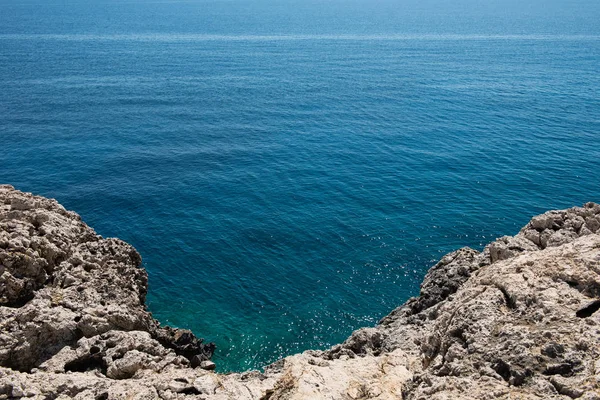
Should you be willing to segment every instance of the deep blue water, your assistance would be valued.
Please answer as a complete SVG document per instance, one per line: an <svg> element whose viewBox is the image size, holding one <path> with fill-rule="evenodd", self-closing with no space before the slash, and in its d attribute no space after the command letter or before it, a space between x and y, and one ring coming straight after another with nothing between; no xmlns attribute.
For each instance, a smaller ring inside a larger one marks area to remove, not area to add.
<svg viewBox="0 0 600 400"><path fill-rule="evenodd" d="M358 327L372 324L418 291L418 285L427 269L445 253L465 245L479 248L499 235L514 234L535 213L600 200L600 1L565 1L366 1L228 1L144 2L0 0L0 182L60 200L104 236L117 236L133 244L142 255L150 277L149 308L161 322L190 329L219 345L215 358L222 371L255 368L302 349L326 347L342 340Z"/></svg>

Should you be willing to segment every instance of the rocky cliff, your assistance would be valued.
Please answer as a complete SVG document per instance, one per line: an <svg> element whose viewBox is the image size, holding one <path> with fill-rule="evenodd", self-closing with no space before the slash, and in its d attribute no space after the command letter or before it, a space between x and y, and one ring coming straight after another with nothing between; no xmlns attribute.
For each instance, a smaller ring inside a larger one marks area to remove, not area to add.
<svg viewBox="0 0 600 400"><path fill-rule="evenodd" d="M345 342L325 351L309 351L285 358L260 371L223 375L210 371L213 345L204 343L188 331L160 326L145 309L147 275L140 267L141 258L134 248L118 239L102 239L74 213L67 211L55 201L20 192L7 185L0 187L0 398L65 399L368 399L600 399L600 293L600 205L592 203L562 211L551 211L533 218L516 236L500 238L479 252L465 247L447 255L426 274L419 296L408 301L373 327L357 330Z"/></svg>

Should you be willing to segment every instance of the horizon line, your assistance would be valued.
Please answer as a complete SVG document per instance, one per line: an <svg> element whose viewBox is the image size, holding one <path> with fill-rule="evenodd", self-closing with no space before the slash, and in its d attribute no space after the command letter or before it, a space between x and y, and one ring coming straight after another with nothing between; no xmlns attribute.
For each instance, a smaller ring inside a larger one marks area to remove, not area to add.
<svg viewBox="0 0 600 400"><path fill-rule="evenodd" d="M231 41L304 41L318 40L347 41L409 41L418 40L441 41L445 40L449 41L500 40L534 40L538 41L549 40L584 40L591 41L600 40L600 35L575 35L553 34L375 34L371 35L351 34L293 34L271 35L234 35L200 34L162 33L128 34L11 34L5 33L0 35L0 40L46 40L69 41L137 41L180 42Z"/></svg>

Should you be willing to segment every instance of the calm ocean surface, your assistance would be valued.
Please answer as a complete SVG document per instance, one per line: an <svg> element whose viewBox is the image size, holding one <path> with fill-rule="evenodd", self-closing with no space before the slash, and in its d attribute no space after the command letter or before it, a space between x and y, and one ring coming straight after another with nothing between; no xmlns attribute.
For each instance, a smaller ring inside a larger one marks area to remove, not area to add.
<svg viewBox="0 0 600 400"><path fill-rule="evenodd" d="M149 308L162 323L188 328L219 346L215 358L221 371L255 369L293 352L338 343L358 327L370 325L417 292L424 273L445 253L465 245L479 248L496 237L515 233L535 213L600 200L600 4L597 0L569 1L451 1L260 1L58 1L0 0L0 182L56 199L79 214L102 235L120 237L139 249L150 277Z"/></svg>

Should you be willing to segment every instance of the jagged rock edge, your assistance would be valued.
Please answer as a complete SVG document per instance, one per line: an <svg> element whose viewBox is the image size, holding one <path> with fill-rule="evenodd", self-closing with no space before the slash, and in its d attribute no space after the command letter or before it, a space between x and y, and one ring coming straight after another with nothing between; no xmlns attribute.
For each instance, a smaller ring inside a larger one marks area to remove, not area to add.
<svg viewBox="0 0 600 400"><path fill-rule="evenodd" d="M523 397L545 395L558 398L594 397L598 392L598 382L581 381L582 371L590 371L589 361L580 351L558 343L549 344L542 349L538 360L508 354L501 357L475 348L478 365L468 365L472 360L463 353L479 343L473 337L482 332L461 325L472 303L496 313L504 307L508 316L539 318L528 314L527 304L536 301L536 294L515 292L503 272L514 267L521 271L534 270L536 262L551 262L541 253L549 253L558 261L571 247L576 249L564 261L582 264L577 258L593 257L587 269L579 269L577 274L559 270L551 280L558 285L564 284L568 299L579 302L569 317L590 325L596 324L600 286L594 256L599 253L600 205L588 203L581 207L548 212L534 218L514 237L503 237L489 244L481 253L466 247L446 255L425 276L419 296L411 299L382 319L376 327L359 329L343 343L325 351L310 351L281 360L265 368L265 372L223 375L192 368L209 359L214 347L205 345L188 331L160 327L145 309L145 273L136 276L138 286L134 291L146 323L132 325L129 329L110 329L96 335L87 335L56 346L56 351L30 368L15 368L7 363L5 333L0 338L0 398L53 396L73 398L121 398L130 383L135 387L133 398L322 398L337 393L345 398L434 398L451 394L455 398L473 398L465 388L474 382L496 397L509 396L517 387ZM0 224L9 220L25 222L38 229L53 218L66 219L84 232L74 236L78 246L101 241L114 253L115 247L128 254L129 262L120 257L121 269L141 271L134 248L116 239L103 239L80 221L79 215L67 211L55 201L16 191L9 185L0 186ZM47 287L33 279L33 298L18 307L9 298L5 257L0 271L2 314L9 321ZM305 376L318 370L338 374L336 385L318 384ZM77 389L69 388L61 380L70 375L82 380ZM15 250L15 242L0 236L0 251ZM597 345L578 343L596 358L600 352ZM63 299L54 299L46 293L45 301L69 309ZM63 272L74 251L54 267ZM59 283L51 271L53 285L64 284L66 276ZM436 388L436 382L443 382L445 389ZM490 275L500 265L500 274ZM585 384L573 385L574 378ZM0 234L9 230L2 224ZM385 380L394 377L391 387ZM30 210L41 211L41 218ZM52 214L47 221L44 210ZM310 390L302 385L315 384ZM30 370L25 375L19 369Z"/></svg>

